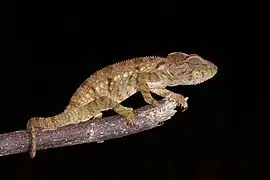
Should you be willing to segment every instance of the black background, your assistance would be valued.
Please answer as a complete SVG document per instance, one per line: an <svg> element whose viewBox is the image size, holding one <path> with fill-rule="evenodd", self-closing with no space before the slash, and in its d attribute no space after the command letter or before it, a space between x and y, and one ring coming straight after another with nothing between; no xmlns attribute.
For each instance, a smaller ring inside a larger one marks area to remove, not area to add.
<svg viewBox="0 0 270 180"><path fill-rule="evenodd" d="M65 2L61 3L45 2L17 2L14 6L14 13L10 21L13 25L13 40L12 59L1 65L6 72L4 78L4 93L2 102L5 107L2 111L5 118L1 121L0 130L4 133L24 129L28 119L35 116L49 116L61 112L78 86L90 75L104 66L133 57L153 55L164 56L171 52L178 51L189 53L196 53L213 62L219 67L218 74L212 79L200 85L176 87L169 89L189 97L189 109L183 113L179 112L170 120L160 127L134 135L97 144L93 143L69 147L38 151L35 159L30 159L28 154L24 153L0 158L1 179L21 178L34 179L72 178L81 179L121 178L130 179L198 179L202 180L227 179L259 179L269 174L268 119L258 111L265 106L258 102L267 96L260 90L261 85L268 84L263 79L268 72L261 69L267 66L267 53L259 48L266 39L262 31L263 18L262 10L254 5L242 4L209 3L163 2L142 3L122 2ZM136 94L122 104L136 108L145 105L140 94ZM264 58L257 58L264 53ZM260 9L260 14L254 12Z"/></svg>

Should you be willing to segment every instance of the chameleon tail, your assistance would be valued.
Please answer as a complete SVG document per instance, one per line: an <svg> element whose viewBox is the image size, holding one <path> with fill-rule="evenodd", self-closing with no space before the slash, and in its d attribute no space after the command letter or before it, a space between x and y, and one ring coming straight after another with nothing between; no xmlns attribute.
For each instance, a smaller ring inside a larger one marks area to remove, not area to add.
<svg viewBox="0 0 270 180"><path fill-rule="evenodd" d="M30 153L30 157L33 158L35 157L36 153L36 131L32 122L33 120L34 119L30 119L27 123L27 132L31 133L29 135L30 139L29 137L30 140L29 147L30 152L28 153Z"/></svg>
<svg viewBox="0 0 270 180"><path fill-rule="evenodd" d="M55 124L52 121L52 117L45 118L41 117L33 117L35 118L31 118L27 123L27 132L29 132L30 140L30 148L29 146L30 153L30 157L33 158L35 157L36 153L36 129L49 130L53 130L57 128L52 126Z"/></svg>
<svg viewBox="0 0 270 180"><path fill-rule="evenodd" d="M27 132L29 132L30 138L30 148L29 146L30 154L31 158L34 158L36 154L36 129L42 129L42 131L54 130L60 127L67 126L65 125L75 124L86 121L96 116L100 116L100 112L95 112L93 109L89 108L78 108L80 109L75 108L67 107L64 112L61 113L55 116L49 117L35 117L30 119L27 123Z"/></svg>
<svg viewBox="0 0 270 180"><path fill-rule="evenodd" d="M54 130L60 127L70 124L79 123L80 120L79 119L77 115L70 112L69 113L63 112L58 115L50 117L36 117L29 119L29 121L27 123L27 131L29 134L30 138L30 148L29 146L30 156L32 158L34 158L36 154L36 129L40 129L43 131Z"/></svg>

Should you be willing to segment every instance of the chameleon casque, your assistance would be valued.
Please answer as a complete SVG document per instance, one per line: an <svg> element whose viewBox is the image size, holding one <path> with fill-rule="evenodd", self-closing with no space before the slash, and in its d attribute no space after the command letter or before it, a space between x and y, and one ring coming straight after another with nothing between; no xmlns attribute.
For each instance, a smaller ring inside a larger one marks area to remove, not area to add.
<svg viewBox="0 0 270 180"><path fill-rule="evenodd" d="M187 98L180 94L172 92L166 89L167 86L188 85L195 85L203 82L211 78L216 74L218 69L216 65L209 61L204 59L196 54L187 54L180 52L173 52L164 57L152 56L140 57L127 60L108 66L96 72L87 79L81 85L73 95L70 100L64 111L57 115L50 117L32 117L27 123L27 130L29 133L31 138L30 145L30 156L34 159L36 152L36 129L40 129L43 131L54 130L60 127L102 117L102 111L112 109L118 114L123 116L130 125L134 124L135 120L132 108L123 106L120 103L134 94L140 92L146 102L154 107L158 106L158 102L152 97L151 92L160 96L176 102L185 109L187 109Z"/></svg>

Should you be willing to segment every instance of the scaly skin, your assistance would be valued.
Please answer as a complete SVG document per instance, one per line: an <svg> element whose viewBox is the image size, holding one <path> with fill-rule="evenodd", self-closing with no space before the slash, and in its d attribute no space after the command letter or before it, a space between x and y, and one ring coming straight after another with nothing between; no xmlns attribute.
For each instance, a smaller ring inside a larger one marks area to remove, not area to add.
<svg viewBox="0 0 270 180"><path fill-rule="evenodd" d="M136 58L120 62L106 67L96 72L85 81L84 81L71 98L69 104L63 112L58 115L51 117L35 117L30 119L27 124L27 130L31 136L30 156L34 159L36 152L36 129L41 129L42 131L53 130L71 124L75 124L86 121L90 119L102 118L102 111L111 109L125 118L129 124L134 124L135 120L132 108L123 106L120 103L134 94L140 92L147 103L155 107L159 103L152 97L151 93L154 93L169 100L175 101L185 109L187 109L187 98L180 94L178 94L166 89L167 86L188 85L195 85L203 82L213 77L217 72L217 66L195 54L187 54L179 52L175 52L168 54L167 58L153 56Z"/></svg>

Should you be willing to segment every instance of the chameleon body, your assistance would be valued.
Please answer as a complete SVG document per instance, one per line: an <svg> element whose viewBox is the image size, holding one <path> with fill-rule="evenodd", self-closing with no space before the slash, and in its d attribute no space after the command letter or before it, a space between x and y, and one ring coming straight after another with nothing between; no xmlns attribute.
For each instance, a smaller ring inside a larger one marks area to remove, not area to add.
<svg viewBox="0 0 270 180"><path fill-rule="evenodd" d="M36 150L36 129L40 129L43 131L54 130L60 127L102 117L102 111L111 109L125 118L129 124L133 124L135 121L132 108L123 106L120 103L134 94L140 92L147 103L155 107L159 103L152 97L151 93L154 93L160 96L176 102L185 109L187 109L187 98L180 94L178 94L166 89L167 86L188 85L194 85L205 81L213 77L217 72L217 66L210 62L195 54L187 54L179 52L173 52L164 57L152 56L140 57L120 62L106 67L96 72L87 79L81 85L73 95L64 111L56 116L48 117L35 117L30 119L27 124L27 130L29 133L31 138L30 145L30 156L35 158Z"/></svg>

